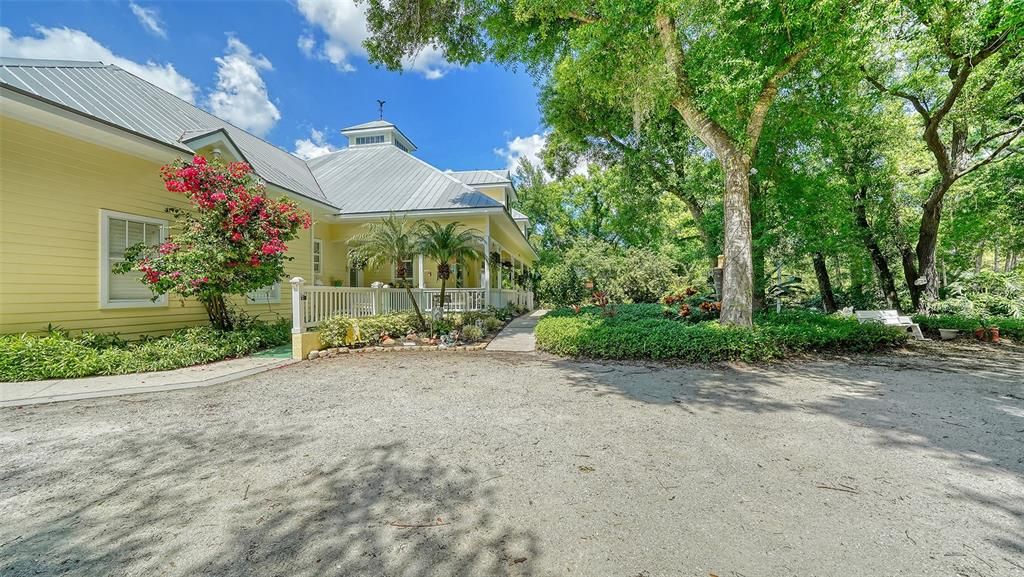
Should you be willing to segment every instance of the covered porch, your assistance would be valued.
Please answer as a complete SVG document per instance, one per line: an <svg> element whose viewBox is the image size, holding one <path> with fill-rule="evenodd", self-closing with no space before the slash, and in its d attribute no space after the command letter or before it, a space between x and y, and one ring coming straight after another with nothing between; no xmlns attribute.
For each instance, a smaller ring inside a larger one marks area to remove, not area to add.
<svg viewBox="0 0 1024 577"><path fill-rule="evenodd" d="M324 320L336 315L363 317L413 309L413 301L425 312L432 312L440 306L441 282L437 274L437 263L422 254L410 260L374 267L360 261L353 252L354 240L370 224L388 215L363 215L359 216L334 216L314 223L312 244L312 273L310 277L292 279L293 318L302 320L293 327L301 332L315 327ZM410 215L409 221L425 219L443 224L457 222L481 236L479 251L483 258L452 264L450 277L446 284L443 309L447 312L478 311L491 307L502 308L512 304L521 308L533 309L533 299L530 272L535 256L518 225L502 210L492 214L470 213L425 214L418 218Z"/></svg>

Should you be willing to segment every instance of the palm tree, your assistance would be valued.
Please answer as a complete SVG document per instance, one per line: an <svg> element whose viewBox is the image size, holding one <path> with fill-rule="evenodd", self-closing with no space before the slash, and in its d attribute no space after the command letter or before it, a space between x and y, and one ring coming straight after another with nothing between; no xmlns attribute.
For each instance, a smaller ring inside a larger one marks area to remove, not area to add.
<svg viewBox="0 0 1024 577"><path fill-rule="evenodd" d="M441 314L443 317L446 287L446 281L451 277L451 262L475 261L482 258L481 250L482 238L475 229L460 229L461 225L458 221L443 225L433 222L420 222L418 226L419 246L420 253L433 259L437 264L437 275L441 282L440 297Z"/></svg>
<svg viewBox="0 0 1024 577"><path fill-rule="evenodd" d="M350 243L357 255L365 260L368 265L374 267L386 267L395 262L398 279L406 279L407 274L405 267L406 261L410 261L416 256L418 239L416 232L416 224L409 225L404 219L391 214L384 220L366 225L366 230L352 239ZM396 282L404 286L417 316L421 329L425 329L427 325L411 288L411 283L400 280Z"/></svg>

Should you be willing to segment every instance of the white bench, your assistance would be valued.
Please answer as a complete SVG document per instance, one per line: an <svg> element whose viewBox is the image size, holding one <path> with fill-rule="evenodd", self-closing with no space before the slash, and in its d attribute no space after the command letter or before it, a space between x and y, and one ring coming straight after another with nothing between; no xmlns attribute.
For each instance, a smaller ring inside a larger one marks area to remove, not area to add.
<svg viewBox="0 0 1024 577"><path fill-rule="evenodd" d="M922 332L918 324L914 323L910 317L906 316L900 316L896 310L865 310L863 311L855 311L855 316L860 323L874 322L889 326L896 326L903 327L918 340L925 340Z"/></svg>

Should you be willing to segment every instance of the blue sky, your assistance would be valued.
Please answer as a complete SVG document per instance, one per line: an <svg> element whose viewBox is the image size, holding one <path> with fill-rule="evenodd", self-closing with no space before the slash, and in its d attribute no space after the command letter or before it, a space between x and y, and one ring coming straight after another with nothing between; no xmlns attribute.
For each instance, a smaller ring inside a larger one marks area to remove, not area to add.
<svg viewBox="0 0 1024 577"><path fill-rule="evenodd" d="M418 156L442 169L502 168L521 155L534 157L544 143L533 81L524 71L515 72L488 64L462 68L450 66L436 53L426 50L401 73L377 69L368 63L360 44L366 33L361 11L349 0L312 0L241 2L115 2L111 1L57 2L4 2L0 14L0 54L5 56L102 61L117 64L269 140L284 149L309 156L345 145L338 129L377 118L376 99L385 99L385 118L397 124L419 147Z"/></svg>

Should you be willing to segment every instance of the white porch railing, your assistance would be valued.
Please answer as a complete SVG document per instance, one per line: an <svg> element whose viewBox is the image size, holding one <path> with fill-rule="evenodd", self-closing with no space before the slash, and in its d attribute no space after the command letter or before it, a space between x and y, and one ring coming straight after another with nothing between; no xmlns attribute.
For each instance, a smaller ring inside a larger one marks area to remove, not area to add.
<svg viewBox="0 0 1024 577"><path fill-rule="evenodd" d="M414 309L406 289L314 286L304 286L305 282L301 277L291 279L292 296L293 333L301 333L334 316L345 315L358 318ZM475 288L469 289L452 288L445 291L445 311L454 312L482 310L487 309L488 293L490 291L490 305L500 309L510 303L533 310L533 292ZM422 311L429 312L439 305L440 289L412 289L412 294Z"/></svg>

